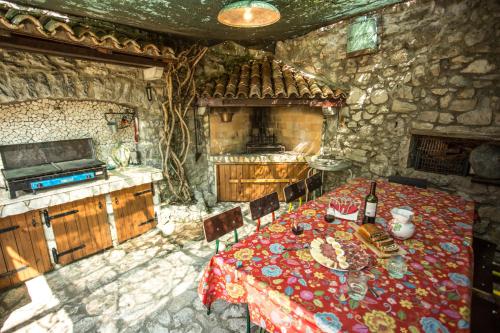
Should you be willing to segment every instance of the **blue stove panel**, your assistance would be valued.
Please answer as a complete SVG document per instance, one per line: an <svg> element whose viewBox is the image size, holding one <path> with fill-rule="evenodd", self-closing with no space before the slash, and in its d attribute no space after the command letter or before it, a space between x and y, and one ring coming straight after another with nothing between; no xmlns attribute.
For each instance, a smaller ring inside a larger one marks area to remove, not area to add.
<svg viewBox="0 0 500 333"><path fill-rule="evenodd" d="M31 182L30 186L33 191L53 187L78 182L96 178L95 172L86 172L77 174L50 179Z"/></svg>

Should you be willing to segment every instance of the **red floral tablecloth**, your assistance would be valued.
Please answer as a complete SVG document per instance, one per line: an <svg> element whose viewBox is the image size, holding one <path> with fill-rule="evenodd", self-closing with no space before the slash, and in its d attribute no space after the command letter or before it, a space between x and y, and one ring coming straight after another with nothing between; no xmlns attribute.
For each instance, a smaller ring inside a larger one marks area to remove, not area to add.
<svg viewBox="0 0 500 333"><path fill-rule="evenodd" d="M332 236L337 239L358 241L353 235L353 230L346 221L324 222L324 213L330 197L348 196L362 200L368 191L369 181L362 179L354 179L347 184L289 214L283 215L270 225L236 244L228 251L214 256L204 271L198 290L203 303L208 305L218 298L234 303L248 303L252 322L272 332L444 332L469 331L470 299L470 286L472 275L472 227L474 206L473 202L432 189L419 189L378 180L377 193L379 203L377 223L383 226L390 220L390 208L410 206L415 213L416 233L413 238L398 243L407 251L406 260L408 271L402 279L391 278L385 268L385 260L373 257L372 263L364 272L370 276L369 284L379 295L378 299L368 292L362 301L351 300L347 293L346 274L325 268L314 261L308 250L288 251L283 249L307 243L317 237ZM291 234L291 219L299 219L306 231L300 237ZM242 267L235 269L238 261L242 263Z"/></svg>

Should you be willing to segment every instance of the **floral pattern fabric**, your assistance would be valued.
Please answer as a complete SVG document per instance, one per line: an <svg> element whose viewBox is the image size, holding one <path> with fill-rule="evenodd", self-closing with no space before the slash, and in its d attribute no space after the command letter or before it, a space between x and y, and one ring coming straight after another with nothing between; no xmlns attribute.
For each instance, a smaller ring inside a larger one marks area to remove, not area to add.
<svg viewBox="0 0 500 333"><path fill-rule="evenodd" d="M203 303L208 306L216 299L222 299L234 303L248 303L252 321L270 332L290 333L335 332L469 332L472 266L472 229L474 206L473 202L432 189L420 189L378 180L377 193L379 200L376 222L384 228L391 218L390 211L393 207L411 207L415 214L416 233L410 240L396 242L408 252L405 258L408 269L402 280L391 278L386 269L386 260L377 258L367 249L371 257L370 264L364 271L369 277L368 285L380 296L376 297L369 292L363 300L359 301L349 298L347 291L347 274L328 269L315 262L307 249L299 249L317 237L331 236L343 240L357 241L352 226L346 221L337 220L329 224L323 219L330 198L337 196L348 196L362 201L369 190L369 180L355 179L322 197L307 203L292 213L283 215L270 225L236 244L228 251L214 256L203 273L198 290ZM297 220L307 227L302 235L296 236L291 232L292 220Z"/></svg>

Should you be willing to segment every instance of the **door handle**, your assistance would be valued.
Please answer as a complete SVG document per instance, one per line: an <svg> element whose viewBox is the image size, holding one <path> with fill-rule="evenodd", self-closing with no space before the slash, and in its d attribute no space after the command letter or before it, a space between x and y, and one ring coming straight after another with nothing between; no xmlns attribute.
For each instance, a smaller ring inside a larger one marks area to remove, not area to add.
<svg viewBox="0 0 500 333"><path fill-rule="evenodd" d="M101 201L99 201L98 204L98 208L101 209L103 208L103 206Z"/></svg>

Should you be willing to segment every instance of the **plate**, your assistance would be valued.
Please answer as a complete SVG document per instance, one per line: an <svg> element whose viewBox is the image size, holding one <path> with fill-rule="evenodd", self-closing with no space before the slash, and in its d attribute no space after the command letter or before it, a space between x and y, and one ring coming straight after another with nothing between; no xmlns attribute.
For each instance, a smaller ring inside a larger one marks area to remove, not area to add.
<svg viewBox="0 0 500 333"><path fill-rule="evenodd" d="M315 261L328 268L340 271L358 271L363 269L368 266L370 260L369 256L365 250L355 243L350 241L338 241L331 237L326 237L326 239L322 238L317 238L312 241L310 252Z"/></svg>

